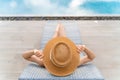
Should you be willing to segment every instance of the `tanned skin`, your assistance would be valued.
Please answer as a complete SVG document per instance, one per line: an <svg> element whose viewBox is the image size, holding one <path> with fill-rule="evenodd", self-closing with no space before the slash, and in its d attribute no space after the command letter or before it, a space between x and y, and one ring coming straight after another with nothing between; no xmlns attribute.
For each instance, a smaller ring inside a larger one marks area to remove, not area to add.
<svg viewBox="0 0 120 80"><path fill-rule="evenodd" d="M43 60L44 54L42 51L43 50L30 50L28 51L27 51L22 54L23 58L29 61L34 62L40 65L40 66L44 66ZM76 45L77 51L79 55L81 52L85 52L86 54L84 57L80 58L80 62L78 66L79 66L86 63L91 61L95 58L95 54L87 47L84 45ZM66 37L64 28L62 24L58 24L58 25L52 38L60 37L64 36L62 37Z"/></svg>

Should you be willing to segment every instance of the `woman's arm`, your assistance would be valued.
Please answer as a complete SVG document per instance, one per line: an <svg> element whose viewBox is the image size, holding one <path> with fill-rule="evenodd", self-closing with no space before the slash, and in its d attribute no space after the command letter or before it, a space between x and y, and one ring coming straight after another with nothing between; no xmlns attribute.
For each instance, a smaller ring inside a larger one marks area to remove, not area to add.
<svg viewBox="0 0 120 80"><path fill-rule="evenodd" d="M79 66L88 62L92 61L95 57L95 55L90 49L83 45L79 45L78 50L80 51L78 52L84 51L86 54L84 57L80 58L80 61Z"/></svg>
<svg viewBox="0 0 120 80"><path fill-rule="evenodd" d="M44 66L43 61L43 55L42 51L36 50L31 50L24 52L22 56L23 56L23 58L29 61L31 61L37 63L42 66Z"/></svg>
<svg viewBox="0 0 120 80"><path fill-rule="evenodd" d="M22 55L24 59L29 60L30 59L33 54L34 56L34 50L30 50L25 52L22 54Z"/></svg>

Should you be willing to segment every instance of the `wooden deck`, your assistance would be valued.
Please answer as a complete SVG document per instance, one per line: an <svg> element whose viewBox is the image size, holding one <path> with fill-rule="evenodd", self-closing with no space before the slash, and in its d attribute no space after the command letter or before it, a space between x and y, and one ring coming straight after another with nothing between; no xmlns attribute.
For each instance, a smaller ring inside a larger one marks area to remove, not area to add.
<svg viewBox="0 0 120 80"><path fill-rule="evenodd" d="M36 48L39 49L40 47L40 42L43 28L46 23L46 21L0 21L0 80L17 80L20 74L23 70L28 63L29 65L29 62L24 60L21 56L21 55L24 51ZM120 71L120 45L119 47L120 41L120 21L115 21L116 20L112 21L75 21L77 22L80 29L81 35L82 40L84 44L90 48L96 54L96 58L93 62L100 70L103 75L106 79L107 80L120 80L120 75L119 77Z"/></svg>

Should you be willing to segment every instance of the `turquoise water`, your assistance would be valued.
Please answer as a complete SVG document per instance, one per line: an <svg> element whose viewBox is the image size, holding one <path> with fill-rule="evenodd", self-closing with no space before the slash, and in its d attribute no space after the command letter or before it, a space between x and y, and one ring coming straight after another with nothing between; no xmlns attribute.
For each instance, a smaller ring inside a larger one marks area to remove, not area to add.
<svg viewBox="0 0 120 80"><path fill-rule="evenodd" d="M101 1L96 1L98 2L94 1L95 2L91 1L93 2L87 1L89 2L86 2L83 4L79 6L85 9L85 10L89 10L95 12L93 13L102 14L120 14L120 2L114 1L107 2Z"/></svg>
<svg viewBox="0 0 120 80"><path fill-rule="evenodd" d="M58 6L67 7L68 7L70 3L72 0L51 0L49 1L58 5Z"/></svg>
<svg viewBox="0 0 120 80"><path fill-rule="evenodd" d="M119 15L120 13L120 1L118 0L109 0L111 1L107 0L108 1L104 0L97 0L99 1L95 0L0 0L0 15L52 15L50 16L59 15L64 15L62 16L67 15L88 15L92 14L99 15L107 14L109 15L113 14L111 15L117 15L115 14Z"/></svg>

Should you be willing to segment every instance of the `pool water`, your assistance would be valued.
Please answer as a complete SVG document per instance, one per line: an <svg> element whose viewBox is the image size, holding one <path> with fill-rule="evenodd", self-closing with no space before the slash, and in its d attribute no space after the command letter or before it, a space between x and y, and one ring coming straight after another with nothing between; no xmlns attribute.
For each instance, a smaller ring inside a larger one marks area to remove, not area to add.
<svg viewBox="0 0 120 80"><path fill-rule="evenodd" d="M104 1L87 1L83 4L79 6L85 9L85 10L89 10L95 12L93 13L102 14L120 14L120 2L118 1L119 2L115 1L106 2Z"/></svg>
<svg viewBox="0 0 120 80"><path fill-rule="evenodd" d="M63 16L70 15L74 16L79 15L105 15L103 14L108 15L120 15L120 0L0 0L0 15L32 15L49 16L54 16L59 15Z"/></svg>

